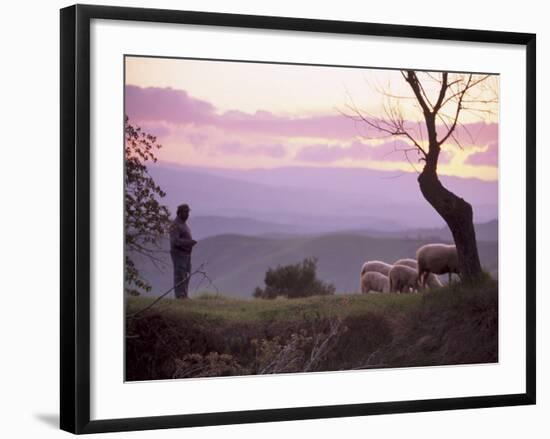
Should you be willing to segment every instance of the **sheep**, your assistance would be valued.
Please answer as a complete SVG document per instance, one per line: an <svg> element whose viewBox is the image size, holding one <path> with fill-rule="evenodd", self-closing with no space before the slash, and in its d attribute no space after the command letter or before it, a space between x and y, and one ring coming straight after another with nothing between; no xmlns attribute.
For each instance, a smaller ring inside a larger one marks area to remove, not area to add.
<svg viewBox="0 0 550 439"><path fill-rule="evenodd" d="M363 264L361 271L361 276L367 272L378 272L387 276L388 276L391 269L392 265L386 263L381 261L368 261Z"/></svg>
<svg viewBox="0 0 550 439"><path fill-rule="evenodd" d="M390 291L389 284L389 278L383 274L373 271L366 271L361 277L361 293L367 293L370 291L380 292L383 293L387 293Z"/></svg>
<svg viewBox="0 0 550 439"><path fill-rule="evenodd" d="M389 287L391 292L397 292L401 293L418 290L418 278L416 269L403 265L394 265L389 274Z"/></svg>
<svg viewBox="0 0 550 439"><path fill-rule="evenodd" d="M396 261L393 265L401 265L409 267L414 269L417 270L418 265L416 260L411 258L403 258L405 259L400 259Z"/></svg>
<svg viewBox="0 0 550 439"><path fill-rule="evenodd" d="M426 283L429 289L435 288L439 288L443 285L437 275L433 274L434 273L429 273ZM403 258L405 259L400 259L395 262L394 265L401 265L409 267L417 271L418 265L416 260L409 258Z"/></svg>
<svg viewBox="0 0 550 439"><path fill-rule="evenodd" d="M429 289L438 288L443 286L442 282L441 281L438 276L432 273L431 273L427 276L426 280L426 284Z"/></svg>
<svg viewBox="0 0 550 439"><path fill-rule="evenodd" d="M359 287L360 291L362 291L362 279L363 275L367 272L377 272L382 274L388 276L390 271L392 267L391 265L381 261L368 261L363 264L360 272Z"/></svg>
<svg viewBox="0 0 550 439"><path fill-rule="evenodd" d="M417 250L416 255L418 266L418 279L420 284L424 287L426 286L429 273L440 274L449 273L449 281L450 283L452 273L459 274L457 250L455 245L437 244L426 244Z"/></svg>

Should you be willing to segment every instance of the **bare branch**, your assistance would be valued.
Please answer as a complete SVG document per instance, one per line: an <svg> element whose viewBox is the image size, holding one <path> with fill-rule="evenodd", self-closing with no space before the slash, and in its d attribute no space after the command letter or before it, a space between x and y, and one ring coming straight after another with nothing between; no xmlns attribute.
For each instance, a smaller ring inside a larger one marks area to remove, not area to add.
<svg viewBox="0 0 550 439"><path fill-rule="evenodd" d="M443 71L442 76L442 81L440 90L438 98L433 108L434 113L437 113L441 107L444 98L447 90L448 73Z"/></svg>
<svg viewBox="0 0 550 439"><path fill-rule="evenodd" d="M463 97L469 90L490 77L490 75L485 75L478 79L479 80L472 81L473 74L469 74L469 78L468 79L467 84L464 88L460 88L454 93L446 98L442 104L442 107L454 99L461 96ZM459 83L459 81L454 81L455 84Z"/></svg>
<svg viewBox="0 0 550 439"><path fill-rule="evenodd" d="M152 302L148 305L141 309L133 313L125 316L128 318L134 318L145 311L151 308L171 292L177 287L187 281L191 279L194 275L199 274L210 281L210 285L214 285L217 292L218 290L213 283L204 269L206 263L202 263L199 268L191 273L187 273L183 280L182 280L176 284L168 290L159 296Z"/></svg>
<svg viewBox="0 0 550 439"><path fill-rule="evenodd" d="M406 75L402 70L402 74L407 82L409 83L416 97L418 102L420 105L425 116L431 114L430 110L423 97L420 88L420 83L414 71L409 70Z"/></svg>
<svg viewBox="0 0 550 439"><path fill-rule="evenodd" d="M439 145L443 144L453 133L457 125L461 109L462 109L462 100L464 96L470 87L470 85L472 82L472 75L470 74L467 81L466 86L462 89L460 94L458 95L458 99L456 111L453 122L449 129L448 129L447 133L441 140L437 141Z"/></svg>
<svg viewBox="0 0 550 439"><path fill-rule="evenodd" d="M343 114L355 121L359 121L369 126L377 131L385 133L391 136L403 136L410 140L415 147L425 156L427 154L424 149L410 133L406 130L403 116L398 111L398 110L387 107L384 110L388 120L374 118L370 118L364 114L361 110L354 106L347 105L346 107L354 114Z"/></svg>

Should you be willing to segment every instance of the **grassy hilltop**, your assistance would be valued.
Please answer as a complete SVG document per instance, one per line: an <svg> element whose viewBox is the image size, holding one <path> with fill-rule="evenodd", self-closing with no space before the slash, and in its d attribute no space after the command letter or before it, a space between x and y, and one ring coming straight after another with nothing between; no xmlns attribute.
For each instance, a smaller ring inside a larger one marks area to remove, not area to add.
<svg viewBox="0 0 550 439"><path fill-rule="evenodd" d="M415 257L416 249L429 242L447 242L437 238L425 238L395 237L389 236L375 237L357 232L342 232L317 235L297 235L275 238L235 235L219 235L200 240L193 252L192 262L194 267L206 262L206 269L213 283L224 295L236 297L250 297L255 287L263 284L266 270L270 267L295 263L305 258L314 256L318 258L317 274L321 280L334 284L338 292L357 292L359 287L359 269L366 260L380 260L392 263L400 258ZM145 278L154 286L151 295L158 295L172 287L172 263L168 254L159 253L156 257L166 259L162 271L150 261L135 255L136 265ZM498 243L479 241L478 246L483 268L490 272L496 272L498 268ZM205 282L200 286L192 279L191 286L191 296L205 287ZM170 248L167 242L162 248Z"/></svg>
<svg viewBox="0 0 550 439"><path fill-rule="evenodd" d="M284 373L455 364L498 362L498 284L487 279L474 286L456 284L423 294L384 294L317 296L299 299L240 299L208 294L184 301L165 299L141 313L154 299L145 297L127 297L126 351L126 380L146 380L212 376Z"/></svg>

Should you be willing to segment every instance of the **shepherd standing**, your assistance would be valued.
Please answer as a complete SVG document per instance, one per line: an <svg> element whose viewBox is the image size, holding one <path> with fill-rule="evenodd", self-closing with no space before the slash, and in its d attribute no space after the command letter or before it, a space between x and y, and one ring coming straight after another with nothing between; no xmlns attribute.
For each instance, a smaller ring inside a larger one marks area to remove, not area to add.
<svg viewBox="0 0 550 439"><path fill-rule="evenodd" d="M172 223L170 227L171 259L172 258L174 270L174 290L176 299L184 299L188 297L188 291L191 269L191 254L193 246L198 242L192 239L191 230L187 224L187 220L189 217L190 208L186 203L178 206L176 219Z"/></svg>

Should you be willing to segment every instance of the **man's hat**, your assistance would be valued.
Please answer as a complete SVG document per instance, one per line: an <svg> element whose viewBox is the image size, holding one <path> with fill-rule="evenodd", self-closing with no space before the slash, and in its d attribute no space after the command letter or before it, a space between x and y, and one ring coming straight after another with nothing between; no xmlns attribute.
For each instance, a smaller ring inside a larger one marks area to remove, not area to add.
<svg viewBox="0 0 550 439"><path fill-rule="evenodd" d="M178 206L177 210L178 212L182 211L186 211L189 212L191 210L188 204L182 204Z"/></svg>

